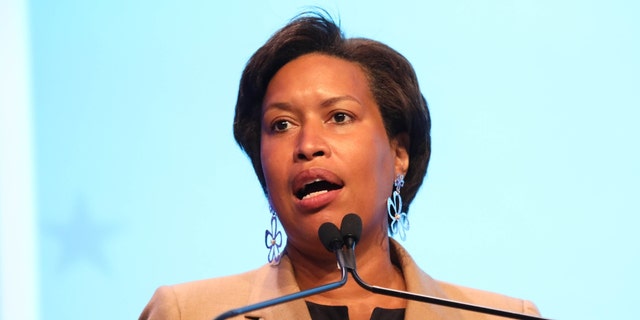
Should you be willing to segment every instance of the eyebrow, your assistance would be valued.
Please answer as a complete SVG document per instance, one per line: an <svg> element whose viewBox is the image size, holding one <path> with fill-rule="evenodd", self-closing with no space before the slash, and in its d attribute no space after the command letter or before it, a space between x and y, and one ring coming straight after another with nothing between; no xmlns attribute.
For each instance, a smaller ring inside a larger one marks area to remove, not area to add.
<svg viewBox="0 0 640 320"><path fill-rule="evenodd" d="M339 96L330 98L322 102L321 106L323 107L327 107L335 104L342 101L353 101L361 105L362 104L359 100L354 97L350 95L342 95L344 96Z"/></svg>
<svg viewBox="0 0 640 320"><path fill-rule="evenodd" d="M362 105L360 101L354 97L350 95L343 95L329 98L323 101L320 106L324 108L334 105L342 101L352 101ZM263 110L274 108L284 110L289 110L293 107L290 103L284 102L277 102L266 105Z"/></svg>

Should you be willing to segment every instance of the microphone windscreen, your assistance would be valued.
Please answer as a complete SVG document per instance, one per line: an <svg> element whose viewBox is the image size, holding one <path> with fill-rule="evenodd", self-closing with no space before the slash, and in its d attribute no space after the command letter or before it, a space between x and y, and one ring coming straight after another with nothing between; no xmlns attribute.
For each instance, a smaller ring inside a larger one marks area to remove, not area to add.
<svg viewBox="0 0 640 320"><path fill-rule="evenodd" d="M318 233L320 240L325 247L328 251L333 252L337 249L340 249L343 245L342 235L335 224L327 222L320 226Z"/></svg>
<svg viewBox="0 0 640 320"><path fill-rule="evenodd" d="M343 217L341 225L341 232L343 239L350 238L354 239L354 243L358 242L362 232L362 220L357 214L353 213L349 213Z"/></svg>

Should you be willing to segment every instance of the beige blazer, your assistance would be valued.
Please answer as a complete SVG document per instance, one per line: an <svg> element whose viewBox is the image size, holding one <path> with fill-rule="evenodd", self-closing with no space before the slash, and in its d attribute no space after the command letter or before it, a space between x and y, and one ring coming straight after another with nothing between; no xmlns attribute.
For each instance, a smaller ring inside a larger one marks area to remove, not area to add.
<svg viewBox="0 0 640 320"><path fill-rule="evenodd" d="M156 320L164 319L197 320L211 320L225 311L288 294L300 291L296 283L291 263L285 254L278 265L266 265L258 269L237 275L191 282L158 288L138 319ZM498 294L459 286L435 280L420 269L405 249L396 242L391 240L392 255L394 262L402 268L406 283L406 288L410 292L494 308L532 315L539 315L537 308L529 301L513 298ZM507 318L486 315L479 313L419 302L408 301L404 319L417 319L450 320L455 319L502 320ZM251 312L232 319L297 320L311 320L307 307L303 299L299 299L280 305Z"/></svg>

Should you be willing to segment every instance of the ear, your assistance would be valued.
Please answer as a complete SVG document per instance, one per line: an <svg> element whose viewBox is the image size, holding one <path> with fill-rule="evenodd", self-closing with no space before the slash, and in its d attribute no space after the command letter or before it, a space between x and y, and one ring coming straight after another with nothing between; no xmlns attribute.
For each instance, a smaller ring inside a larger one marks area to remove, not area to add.
<svg viewBox="0 0 640 320"><path fill-rule="evenodd" d="M396 176L400 174L406 175L409 165L409 153L408 155L409 138L407 133L401 133L392 138L391 142L392 150L395 156L395 172Z"/></svg>

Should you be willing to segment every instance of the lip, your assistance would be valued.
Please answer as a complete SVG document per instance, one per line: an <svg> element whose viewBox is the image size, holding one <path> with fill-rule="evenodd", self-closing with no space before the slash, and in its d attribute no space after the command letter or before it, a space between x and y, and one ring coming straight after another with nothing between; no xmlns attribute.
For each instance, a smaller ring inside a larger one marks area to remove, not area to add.
<svg viewBox="0 0 640 320"><path fill-rule="evenodd" d="M344 186L344 183L340 177L334 173L326 169L320 168L311 168L306 170L302 171L295 175L292 181L292 196L294 199L295 206L300 210L310 212L319 210L331 203L338 196L342 189L330 190L307 198L299 199L295 196L295 192L300 189L306 184L318 180L323 180L337 185Z"/></svg>

